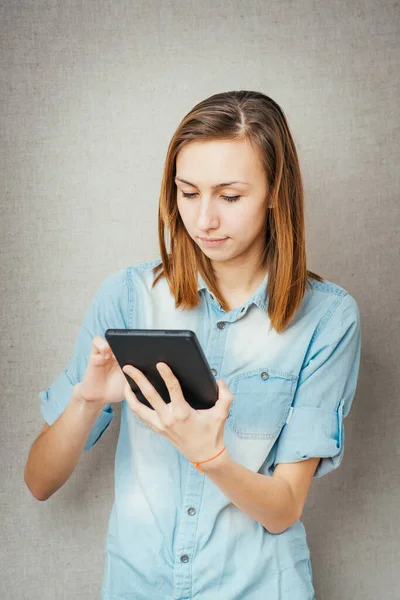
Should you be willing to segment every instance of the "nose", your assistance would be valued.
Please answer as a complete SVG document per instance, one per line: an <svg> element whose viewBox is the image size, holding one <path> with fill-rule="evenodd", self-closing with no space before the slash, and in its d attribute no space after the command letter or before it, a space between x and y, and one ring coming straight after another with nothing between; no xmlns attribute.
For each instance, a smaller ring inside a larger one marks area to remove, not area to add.
<svg viewBox="0 0 400 600"><path fill-rule="evenodd" d="M217 229L219 226L219 219L215 205L213 205L212 199L208 199L203 197L201 201L199 210L197 223L199 231L207 232L212 229Z"/></svg>

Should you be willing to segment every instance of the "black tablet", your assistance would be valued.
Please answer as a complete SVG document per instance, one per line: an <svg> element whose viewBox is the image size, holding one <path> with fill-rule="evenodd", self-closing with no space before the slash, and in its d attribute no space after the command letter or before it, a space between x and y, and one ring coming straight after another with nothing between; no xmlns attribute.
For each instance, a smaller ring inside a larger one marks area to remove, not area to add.
<svg viewBox="0 0 400 600"><path fill-rule="evenodd" d="M105 337L113 352L121 368L129 364L141 370L167 404L171 400L163 379L155 366L159 362L164 362L170 367L180 383L185 400L195 409L209 409L216 403L218 396L218 386L195 333L191 330L123 329L106 329ZM153 408L129 375L124 373L126 378L139 401L149 407Z"/></svg>

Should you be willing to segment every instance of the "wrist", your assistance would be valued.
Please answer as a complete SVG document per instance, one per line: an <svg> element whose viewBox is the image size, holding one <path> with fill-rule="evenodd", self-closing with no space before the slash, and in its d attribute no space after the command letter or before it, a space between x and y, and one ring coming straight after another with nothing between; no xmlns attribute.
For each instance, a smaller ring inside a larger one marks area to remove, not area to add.
<svg viewBox="0 0 400 600"><path fill-rule="evenodd" d="M208 474L216 473L220 471L225 469L229 464L231 462L231 458L228 453L227 448L218 456L210 460L199 465L203 472L203 473Z"/></svg>
<svg viewBox="0 0 400 600"><path fill-rule="evenodd" d="M81 409L90 414L95 414L99 415L103 410L104 406L100 404L92 402L88 402L83 396L81 392L81 382L80 382L74 386L72 396L72 400L77 404L83 408Z"/></svg>

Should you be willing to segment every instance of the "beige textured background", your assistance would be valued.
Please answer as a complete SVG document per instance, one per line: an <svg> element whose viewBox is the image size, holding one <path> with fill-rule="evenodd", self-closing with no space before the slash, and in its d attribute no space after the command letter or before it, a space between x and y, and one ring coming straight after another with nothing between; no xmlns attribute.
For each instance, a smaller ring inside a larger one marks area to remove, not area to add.
<svg viewBox="0 0 400 600"><path fill-rule="evenodd" d="M318 600L400 599L398 583L399 542L399 294L399 68L399 2L288 0L233 2L135 1L7 1L0 2L1 52L1 341L1 489L0 598L6 600L98 599L108 518L113 499L113 464L119 425L119 413L97 445L81 459L69 481L47 502L36 502L22 481L29 448L43 426L38 393L47 387L68 363L79 326L97 287L108 274L128 265L156 258L158 251L156 221L161 171L170 137L184 114L197 102L213 93L234 89L256 89L270 95L283 107L294 135L305 179L308 267L347 289L358 301L362 319L362 350L360 378L352 411L346 421L346 451L342 467L327 477L313 482L303 517L307 529Z"/></svg>

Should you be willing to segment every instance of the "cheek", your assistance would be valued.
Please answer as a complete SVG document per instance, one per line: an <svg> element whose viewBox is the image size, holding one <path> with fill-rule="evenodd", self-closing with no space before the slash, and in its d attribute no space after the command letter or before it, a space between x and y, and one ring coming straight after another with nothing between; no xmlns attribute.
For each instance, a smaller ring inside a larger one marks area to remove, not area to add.
<svg viewBox="0 0 400 600"><path fill-rule="evenodd" d="M230 223L233 230L242 232L242 236L247 239L253 237L262 227L265 220L265 213L258 210L249 210L248 207L236 212L236 214L231 214Z"/></svg>
<svg viewBox="0 0 400 600"><path fill-rule="evenodd" d="M177 207L180 215L183 221L185 218L185 212L184 207L182 203L178 197L177 202Z"/></svg>
<svg viewBox="0 0 400 600"><path fill-rule="evenodd" d="M191 227L195 218L194 212L193 211L190 206L186 203L182 203L178 201L177 204L178 210L183 223L187 229L191 229Z"/></svg>
<svg viewBox="0 0 400 600"><path fill-rule="evenodd" d="M257 230L259 231L263 229L266 225L267 213L267 208L265 203L260 206L256 207L251 213L252 214L245 216L248 223L252 228L253 231Z"/></svg>

